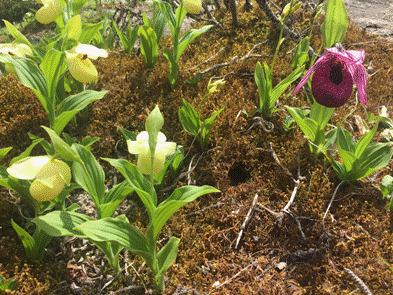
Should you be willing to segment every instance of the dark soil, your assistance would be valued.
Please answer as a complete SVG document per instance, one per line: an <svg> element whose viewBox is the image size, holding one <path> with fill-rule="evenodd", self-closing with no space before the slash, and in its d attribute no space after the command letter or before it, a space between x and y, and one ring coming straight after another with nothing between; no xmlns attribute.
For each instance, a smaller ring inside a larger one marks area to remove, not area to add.
<svg viewBox="0 0 393 295"><path fill-rule="evenodd" d="M318 157L310 153L307 141L297 126L286 132L282 126L287 113L281 110L269 118L275 129L270 134L257 125L250 129L254 121L251 115L258 107L258 94L253 75L257 61L271 63L278 36L265 14L258 7L250 12L239 11L240 27L235 29L226 21L221 28L211 30L194 41L180 60L181 73L176 87L172 92L167 78L168 64L162 54L152 73L146 71L143 56L125 55L115 50L107 57L96 62L100 78L95 88L110 90L104 98L88 107L88 115L77 118L77 125L69 125L64 132L79 141L87 135L101 137L92 150L96 157L125 158L135 163L135 157L128 154L126 143L117 128L122 127L137 133L144 130L144 117L158 104L165 119L163 130L169 140L184 146L186 154L183 171L198 163L194 172L177 184L213 185L222 193L207 195L181 209L169 220L161 235L163 245L171 234L181 238L177 260L167 273L167 294L362 294L361 287L345 269L356 274L375 295L393 294L393 273L381 258L393 265L393 214L387 211L387 201L382 199L379 185L383 176L392 173L392 165L353 185L341 185L325 218L325 212L336 188L340 182L323 156ZM53 239L42 263L32 263L27 260L21 243L11 226L11 218L21 226L26 226L32 214L17 194L0 189L0 274L6 278L16 277L21 282L17 294L152 294L152 284L150 272L140 259L127 251L121 252L121 266L127 269L117 278L101 252L87 241L71 238ZM393 56L390 43L358 29L352 22L343 43L345 50L366 50L364 65L369 72L367 94L369 107L365 109L357 102L355 91L347 104L336 110L332 124L336 124L355 107L355 114L367 121L367 113L378 114L379 107L385 105L391 114ZM46 137L40 125L48 125L46 114L31 91L20 85L14 75L0 78L0 147L14 146L3 165L31 144L26 132ZM207 150L202 150L189 134L183 131L178 119L178 112L183 97L196 108L204 95L209 77L226 75L226 84L203 104L202 113L205 118L226 104L225 109L215 122ZM142 228L146 226L146 213L135 195L130 195L119 208L118 213L126 214L132 223ZM274 86L290 73L291 51L296 45L291 41L284 41L273 72ZM266 39L270 40L254 52L264 57L246 59L207 73L195 87L185 82L196 74L216 64L228 62L235 56L244 57L254 45ZM312 12L300 10L289 27L296 25L299 32L310 26ZM279 99L278 106L308 106L303 90L295 96ZM88 195L76 194L69 199L79 202L84 210L92 212ZM122 177L102 161L110 187ZM318 25L314 29L311 45L317 51L322 43ZM280 214L299 182L290 214ZM343 125L359 139L361 134L354 130L351 115ZM210 61L190 71L186 70L203 62L224 47L223 51ZM230 17L226 11L217 11L215 16L219 22ZM242 228L250 207L254 208L249 224ZM166 37L161 47L170 46L171 40ZM279 167L271 151L275 153L284 170ZM171 185L173 180L167 178L164 187ZM159 198L164 199L168 193L160 193ZM293 84L284 95L295 89ZM241 228L243 233L236 248ZM37 147L35 154L43 154Z"/></svg>

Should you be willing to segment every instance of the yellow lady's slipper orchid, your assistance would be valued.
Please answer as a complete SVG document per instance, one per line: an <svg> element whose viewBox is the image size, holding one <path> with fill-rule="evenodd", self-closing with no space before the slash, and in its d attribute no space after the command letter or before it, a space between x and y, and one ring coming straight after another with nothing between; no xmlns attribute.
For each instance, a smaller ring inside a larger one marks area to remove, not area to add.
<svg viewBox="0 0 393 295"><path fill-rule="evenodd" d="M56 159L52 159L48 156L39 156L35 157L28 157L16 162L6 170L10 175L16 178L28 180L35 179L31 184L29 191L33 198L40 202L52 200L59 195L65 186L70 184L71 178L71 171L69 166L65 162Z"/></svg>
<svg viewBox="0 0 393 295"><path fill-rule="evenodd" d="M43 24L48 24L56 20L57 17L63 13L63 6L61 1L59 0L36 0L37 3L45 5L39 9L36 13L36 17L37 21Z"/></svg>
<svg viewBox="0 0 393 295"><path fill-rule="evenodd" d="M68 69L69 69L71 75L78 81L82 83L89 83L98 80L98 74L96 68L90 60L91 59L95 60L99 57L107 57L108 55L104 49L100 49L92 45L80 44L70 52L66 52Z"/></svg>
<svg viewBox="0 0 393 295"><path fill-rule="evenodd" d="M193 14L197 14L201 11L202 7L202 1L200 0L183 0L184 9L189 13Z"/></svg>
<svg viewBox="0 0 393 295"><path fill-rule="evenodd" d="M137 136L136 141L127 140L128 149L131 154L138 154L138 158L137 165L138 169L144 174L149 175L151 174L151 154L149 146L149 136L147 131L143 131ZM158 133L157 143L155 151L155 156L153 164L153 174L156 175L160 173L164 167L165 157L169 155L174 154L176 150L176 142L166 142L166 136L161 132Z"/></svg>
<svg viewBox="0 0 393 295"><path fill-rule="evenodd" d="M27 55L33 55L33 53L31 49L28 45L21 43L3 43L5 44L0 44L0 54L7 54L13 56L20 57L24 57ZM14 73L14 70L11 64L6 63L5 67L6 71L10 73Z"/></svg>

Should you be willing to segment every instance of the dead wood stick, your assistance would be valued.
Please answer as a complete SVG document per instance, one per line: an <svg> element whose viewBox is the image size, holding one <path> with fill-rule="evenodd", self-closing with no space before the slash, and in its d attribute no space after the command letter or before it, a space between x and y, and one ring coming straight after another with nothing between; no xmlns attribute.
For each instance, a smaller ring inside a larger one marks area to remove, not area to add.
<svg viewBox="0 0 393 295"><path fill-rule="evenodd" d="M208 59L197 65L192 67L185 70L184 71L186 72L194 69L201 66L202 65L207 63L213 59L221 52L226 48L226 46L222 48L212 56L208 58Z"/></svg>
<svg viewBox="0 0 393 295"><path fill-rule="evenodd" d="M240 241L243 234L243 232L249 223L251 219L252 214L256 205L258 198L258 194L256 193L251 206L242 225L241 225L239 233L236 241L235 248L236 249L237 249Z"/></svg>
<svg viewBox="0 0 393 295"><path fill-rule="evenodd" d="M344 268L344 270L348 275L359 287L364 294L369 295L373 295L373 294L364 282L353 272L349 269L348 268Z"/></svg>
<svg viewBox="0 0 393 295"><path fill-rule="evenodd" d="M213 286L214 289L217 289L230 282L237 277L242 273L248 269L252 266L256 264L256 261L253 262L246 267L241 270L232 277L228 279L224 282L216 286Z"/></svg>
<svg viewBox="0 0 393 295"><path fill-rule="evenodd" d="M185 216L195 215L212 208L218 207L224 205L224 203L222 202L218 202L218 203L205 207L199 210L195 211L185 214Z"/></svg>
<svg viewBox="0 0 393 295"><path fill-rule="evenodd" d="M339 184L336 188L333 194L327 209L324 215L322 220L322 224L325 231L325 219L333 202L339 188L345 181L346 183L346 180L344 180L339 183Z"/></svg>

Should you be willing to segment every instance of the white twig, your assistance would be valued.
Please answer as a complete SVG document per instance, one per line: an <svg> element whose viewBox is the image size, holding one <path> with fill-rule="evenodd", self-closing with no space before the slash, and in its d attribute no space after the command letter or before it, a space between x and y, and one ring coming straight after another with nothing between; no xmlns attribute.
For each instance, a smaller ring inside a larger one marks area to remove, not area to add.
<svg viewBox="0 0 393 295"><path fill-rule="evenodd" d="M248 269L252 266L256 264L256 262L254 262L250 264L246 267L241 270L232 277L228 279L224 282L218 285L219 286L215 286L212 288L217 289L230 282L237 277L242 273Z"/></svg>
<svg viewBox="0 0 393 295"><path fill-rule="evenodd" d="M256 193L251 206L242 225L241 225L239 233L236 241L235 248L236 249L237 249L242 236L244 231L246 227L249 223L251 219L252 214L256 205L258 198L258 194Z"/></svg>
<svg viewBox="0 0 393 295"><path fill-rule="evenodd" d="M345 181L346 183L346 180L342 180L344 181L341 181L339 185L336 188L333 194L332 198L324 215L322 221L323 228L325 229L325 219L333 202L339 188Z"/></svg>

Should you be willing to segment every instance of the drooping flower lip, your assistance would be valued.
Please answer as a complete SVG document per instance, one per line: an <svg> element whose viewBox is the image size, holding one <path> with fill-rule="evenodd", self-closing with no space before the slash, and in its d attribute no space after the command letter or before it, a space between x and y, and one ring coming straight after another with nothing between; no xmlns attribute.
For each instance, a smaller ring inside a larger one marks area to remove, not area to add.
<svg viewBox="0 0 393 295"><path fill-rule="evenodd" d="M68 68L72 76L78 81L82 83L90 83L96 81L98 78L98 73L94 65L90 60L91 59L95 60L99 57L107 57L108 53L103 49L98 48L92 45L80 44L69 52L66 51L67 62Z"/></svg>
<svg viewBox="0 0 393 295"><path fill-rule="evenodd" d="M340 45L339 47L326 48L326 52L321 56L313 66L305 75L292 94L293 96L303 86L313 73L312 88L313 95L317 102L327 107L337 107L341 106L347 102L352 92L353 82L358 90L360 101L367 106L366 94L367 80L367 72L362 64L364 60L365 56L364 50L352 50L344 51Z"/></svg>
<svg viewBox="0 0 393 295"><path fill-rule="evenodd" d="M341 64L334 60L330 60L322 65L314 74L312 80L311 86L313 95L316 101L320 104L326 107L334 108L339 107L345 104L351 96L353 88L353 82L352 77L347 69Z"/></svg>

